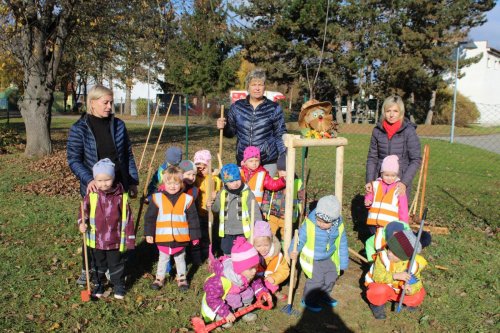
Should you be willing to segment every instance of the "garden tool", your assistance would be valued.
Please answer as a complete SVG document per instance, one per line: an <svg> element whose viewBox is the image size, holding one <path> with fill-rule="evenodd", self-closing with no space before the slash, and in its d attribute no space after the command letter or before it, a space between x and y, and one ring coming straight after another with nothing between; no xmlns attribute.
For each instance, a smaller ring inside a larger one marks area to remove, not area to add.
<svg viewBox="0 0 500 333"><path fill-rule="evenodd" d="M219 138L219 152L217 156L218 157L219 167L219 171L221 170L223 165L222 162L222 158L223 140L223 129L220 129ZM221 118L224 118L224 105L221 105Z"/></svg>
<svg viewBox="0 0 500 333"><path fill-rule="evenodd" d="M272 306L271 297L270 293L262 293L257 296L257 301L253 304L238 311L233 314L237 318L242 316L252 311L257 308L266 310L270 310ZM206 325L203 319L199 317L194 317L190 320L196 333L207 333L222 325L226 324L227 322L225 318L215 322Z"/></svg>
<svg viewBox="0 0 500 333"><path fill-rule="evenodd" d="M287 306L286 304L282 309L282 313L283 312L289 315L297 315L298 311L293 309L292 305L293 301L293 293L295 282L296 269L295 268L297 260L298 259L293 259L291 262L291 266L290 268L291 272L290 276L289 287L287 302ZM298 241L298 229L296 229L294 235L293 253L297 251Z"/></svg>
<svg viewBox="0 0 500 333"><path fill-rule="evenodd" d="M208 167L208 176L207 191L209 200L211 201L212 199L214 188L214 182L212 176L212 160L209 160ZM212 246L212 233L213 223L214 217L211 208L209 209L208 210L208 228L210 247Z"/></svg>
<svg viewBox="0 0 500 333"><path fill-rule="evenodd" d="M428 209L426 208L423 213L422 218L420 223L420 227L418 232L414 246L414 250L411 257L410 263L408 267L407 273L411 275L411 269L415 261L416 256L417 252L417 245L419 244L425 221ZM403 288L399 302L396 311L398 313L401 311L406 291L406 284L409 282L405 282L405 283L402 288Z"/></svg>
<svg viewBox="0 0 500 333"><path fill-rule="evenodd" d="M145 153L149 140L155 121L159 108L159 104L160 104L157 99L157 103L153 118L151 123L146 141L141 156L138 168L138 171L140 171Z"/></svg>
<svg viewBox="0 0 500 333"><path fill-rule="evenodd" d="M83 233L84 256L85 265L86 277L86 289L81 291L81 298L82 302L86 302L90 301L91 291L90 289L89 272L88 258L87 251L87 245L86 232ZM85 223L84 210L84 206L82 201L81 204L81 219L82 223Z"/></svg>

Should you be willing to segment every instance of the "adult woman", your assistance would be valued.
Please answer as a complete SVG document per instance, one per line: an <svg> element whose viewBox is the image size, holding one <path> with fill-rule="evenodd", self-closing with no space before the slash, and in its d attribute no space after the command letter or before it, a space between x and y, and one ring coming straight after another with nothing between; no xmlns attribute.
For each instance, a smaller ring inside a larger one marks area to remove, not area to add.
<svg viewBox="0 0 500 333"><path fill-rule="evenodd" d="M402 194L406 193L409 199L413 179L421 163L421 152L420 141L416 133L416 125L410 122L404 117L405 109L403 101L399 96L394 95L385 99L382 107L383 113L383 117L373 130L366 165L366 183L365 187L367 192L372 192L372 183L379 175L382 162L385 157L389 155L397 155L399 159L399 174L401 181L398 186L398 193Z"/></svg>
<svg viewBox="0 0 500 333"><path fill-rule="evenodd" d="M264 97L266 76L264 70L256 68L247 75L246 82L246 88L249 94L246 99L236 101L231 107L227 115L227 123L225 118L219 118L217 122L217 127L224 130L224 136L229 137L237 136L236 157L238 165L242 162L244 149L249 146L256 146L260 148L261 154L261 163L269 172L272 176L277 172L276 163L278 157L284 153L286 149L282 137L286 130L284 119L284 115L280 106L276 103Z"/></svg>
<svg viewBox="0 0 500 333"><path fill-rule="evenodd" d="M108 158L115 164L115 182L120 182L132 198L136 196L139 179L129 137L124 122L114 117L112 113L113 97L113 91L101 85L96 85L89 91L87 99L87 112L70 128L67 146L67 158L70 169L80 181L80 193L82 197L91 192L97 192L97 187L93 177L92 167L101 159ZM76 283L85 285L85 270Z"/></svg>

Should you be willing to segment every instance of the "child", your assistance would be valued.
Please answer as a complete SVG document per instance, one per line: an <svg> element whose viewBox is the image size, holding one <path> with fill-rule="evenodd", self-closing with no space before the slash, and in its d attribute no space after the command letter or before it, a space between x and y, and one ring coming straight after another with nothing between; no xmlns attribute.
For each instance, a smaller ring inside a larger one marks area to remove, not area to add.
<svg viewBox="0 0 500 333"><path fill-rule="evenodd" d="M235 239L239 236L244 236L248 239L250 236L250 213L251 201L256 199L248 186L241 181L239 168L234 164L225 164L221 170L220 176L224 185L222 190L218 193L212 206L211 204L212 211L219 214L219 230L218 234L221 239L220 247L224 254L230 255L232 246ZM256 217L262 217L258 204L255 201L254 208Z"/></svg>
<svg viewBox="0 0 500 333"><path fill-rule="evenodd" d="M208 201L213 199L211 194L207 193L208 185L208 166L211 160L211 153L207 150L200 150L195 153L194 158L194 162L197 168L197 173L194 185L198 188L198 199L196 202L198 212L202 231L202 240L204 246L209 241L208 232L208 214L207 205ZM221 181L216 175L212 175L212 177L214 188L213 187L214 192L218 192L221 187Z"/></svg>
<svg viewBox="0 0 500 333"><path fill-rule="evenodd" d="M147 243L156 243L159 250L159 259L157 269L156 279L150 288L157 290L163 288L166 272L166 267L171 255L173 256L176 264L177 272L177 283L180 290L186 291L189 287L186 276L185 247L191 243L196 244L201 236L198 218L193 199L190 195L183 193L182 169L174 166L169 166L163 173L163 180L165 187L164 191L152 194L152 200L145 215L145 220L144 233Z"/></svg>
<svg viewBox="0 0 500 333"><path fill-rule="evenodd" d="M300 261L301 267L307 277L303 294L302 305L312 312L320 312L322 309L320 302L334 308L338 302L330 296L332 290L337 279L343 270L347 269L348 265L348 251L347 238L344 230L344 226L340 212L341 208L338 200L334 195L329 195L319 199L316 209L312 211L301 226L299 232L299 239L297 252L293 252L293 245L291 245L289 250L291 259L296 259L300 251Z"/></svg>
<svg viewBox="0 0 500 333"><path fill-rule="evenodd" d="M183 172L184 192L192 196L196 203L198 196L198 188L194 185L196 178L197 168L193 162L189 160L182 160L179 165Z"/></svg>
<svg viewBox="0 0 500 333"><path fill-rule="evenodd" d="M367 296L373 314L376 319L386 319L385 304L388 301L398 301L404 285L406 289L405 296L403 303L409 311L415 311L420 304L422 303L426 293L422 283L420 274L427 264L427 261L418 254L409 275L407 271L410 259L414 250L414 245L416 242L416 236L409 230L403 230L395 233L387 242L387 249L378 253L377 257L365 277L365 283L368 287ZM417 245L417 253L421 252L421 246L419 242Z"/></svg>
<svg viewBox="0 0 500 333"><path fill-rule="evenodd" d="M280 232L280 240L283 236L285 208L285 199L286 189L284 188L277 191L271 191L267 190L264 192L264 196L261 207L266 219L269 221L273 235L278 235L278 229ZM297 218L301 212L302 208L300 203L304 201L305 197L302 180L296 177L294 181L294 218ZM278 176L286 180L286 155L284 154L279 157L277 162Z"/></svg>
<svg viewBox="0 0 500 333"><path fill-rule="evenodd" d="M398 158L395 154L385 157L381 166L381 177L371 183L373 191L365 194L365 204L369 209L367 223L373 235L376 231L375 227L383 227L395 220L399 220L408 223L408 205L406 193L397 193L398 184L400 180L398 177L399 167Z"/></svg>
<svg viewBox="0 0 500 333"><path fill-rule="evenodd" d="M201 311L202 315L207 322L224 318L227 320L227 324L223 325L224 328L229 328L236 319L233 312L252 303L255 295L256 296L267 291L261 278L256 277L256 270L259 263L259 257L257 252L253 246L246 241L244 237L237 237L231 249L231 258L223 257L214 264L214 273L207 278L203 288L205 292L203 297ZM249 313L241 317L243 321L248 322L255 321L258 316L254 313ZM273 300L265 300L269 303Z"/></svg>
<svg viewBox="0 0 500 333"><path fill-rule="evenodd" d="M265 168L260 165L260 151L258 147L250 146L244 150L243 157L241 164L241 177L243 182L247 183L254 195L259 205L262 203L264 190L277 191L283 189L286 185L285 179L282 177L277 179L273 179Z"/></svg>
<svg viewBox="0 0 500 333"><path fill-rule="evenodd" d="M366 240L365 245L366 255L369 262L373 262L377 256L378 252L382 251L386 246L386 242L394 233L405 230L410 230L410 226L406 223L401 221L392 221L385 226L377 229L376 233Z"/></svg>
<svg viewBox="0 0 500 333"><path fill-rule="evenodd" d="M109 158L98 161L93 167L93 175L98 191L89 193L84 199L84 215L89 218L90 229L86 226L85 219L79 218L79 232L87 232L87 246L91 249L91 253L95 263L95 278L96 284L92 294L95 298L101 298L104 292L105 278L105 273L109 269L110 280L114 287L114 298L123 299L125 295L125 250L135 248L134 222L128 202L128 194L124 192L123 186L119 183L113 186L115 174L115 165Z"/></svg>
<svg viewBox="0 0 500 333"><path fill-rule="evenodd" d="M178 166L182 159L182 151L180 147L174 146L170 147L166 150L165 157L165 162L159 166L156 172L153 176L148 186L147 199L154 193L160 191L159 188L163 183L162 178L164 170L165 170L171 165Z"/></svg>
<svg viewBox="0 0 500 333"><path fill-rule="evenodd" d="M260 256L260 263L257 274L264 277L265 286L272 294L276 293L281 283L282 283L288 278L290 271L288 264L281 252L281 245L277 238L273 237L269 223L265 221L256 221L254 227L253 240L253 244Z"/></svg>

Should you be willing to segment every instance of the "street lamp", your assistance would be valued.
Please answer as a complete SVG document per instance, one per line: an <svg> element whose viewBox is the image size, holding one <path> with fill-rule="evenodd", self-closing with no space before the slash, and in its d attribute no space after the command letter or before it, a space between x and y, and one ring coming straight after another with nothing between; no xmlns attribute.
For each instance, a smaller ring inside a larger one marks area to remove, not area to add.
<svg viewBox="0 0 500 333"><path fill-rule="evenodd" d="M452 112L452 117L450 137L450 143L454 143L454 133L455 121L456 107L457 85L458 78L459 64L460 51L462 48L465 49L475 49L478 47L472 42L460 42L457 47L456 50L456 66L455 70L454 89L453 97Z"/></svg>

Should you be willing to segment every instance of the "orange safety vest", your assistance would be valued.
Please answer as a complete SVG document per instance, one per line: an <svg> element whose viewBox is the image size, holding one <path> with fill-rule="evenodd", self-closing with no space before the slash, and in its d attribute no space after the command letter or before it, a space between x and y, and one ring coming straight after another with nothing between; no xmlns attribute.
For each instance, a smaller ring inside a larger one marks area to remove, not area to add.
<svg viewBox="0 0 500 333"><path fill-rule="evenodd" d="M193 197L182 192L174 206L166 196L160 192L153 194L153 201L158 208L158 214L156 224L155 240L157 243L170 242L190 242L189 227L185 212L189 208L193 201Z"/></svg>
<svg viewBox="0 0 500 333"><path fill-rule="evenodd" d="M256 173L247 181L247 184L253 193L259 205L260 206L263 200L264 190L264 182L266 174L266 171L260 171ZM241 172L242 179L245 179L244 173L242 169Z"/></svg>
<svg viewBox="0 0 500 333"><path fill-rule="evenodd" d="M392 221L399 220L398 203L398 198L395 194L396 186L392 187L385 195L383 192L381 181L372 181L373 187L374 197L373 202L368 212L367 226L370 225L383 227Z"/></svg>
<svg viewBox="0 0 500 333"><path fill-rule="evenodd" d="M264 276L266 277L276 272L278 269L283 259L283 254L280 252L278 255L274 256L268 264L266 268L265 267Z"/></svg>

